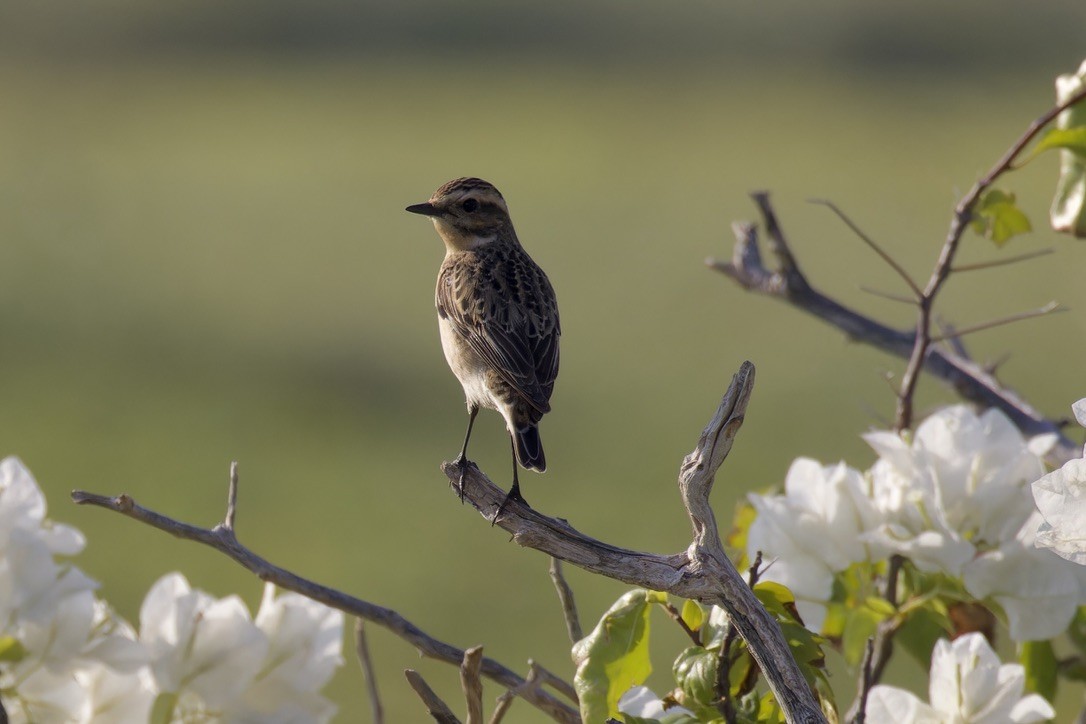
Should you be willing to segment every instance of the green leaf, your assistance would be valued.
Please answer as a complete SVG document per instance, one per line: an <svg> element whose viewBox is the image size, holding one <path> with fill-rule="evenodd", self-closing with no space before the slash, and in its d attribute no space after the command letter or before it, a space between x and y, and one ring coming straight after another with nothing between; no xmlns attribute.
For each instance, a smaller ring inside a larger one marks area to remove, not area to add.
<svg viewBox="0 0 1086 724"><path fill-rule="evenodd" d="M1031 231L1032 227L1028 218L1017 205L1015 195L998 189L990 189L982 195L973 208L973 218L970 224L975 232L992 240L996 245L1001 246L1013 236Z"/></svg>
<svg viewBox="0 0 1086 724"><path fill-rule="evenodd" d="M1086 125L1072 128L1052 128L1042 135L1039 141L1033 149L1031 154L1031 158L1047 150L1058 148L1065 149L1080 156L1086 157Z"/></svg>
<svg viewBox="0 0 1086 724"><path fill-rule="evenodd" d="M931 655L936 642L941 638L949 637L952 627L944 607L942 612L936 610L936 606L927 606L911 611L895 636L895 640L927 671L931 663Z"/></svg>
<svg viewBox="0 0 1086 724"><path fill-rule="evenodd" d="M1019 648L1019 662L1025 668L1026 686L1028 690L1039 694L1050 702L1055 701L1058 682L1058 666L1056 657L1051 641L1028 641L1021 644Z"/></svg>
<svg viewBox="0 0 1086 724"><path fill-rule="evenodd" d="M592 632L573 646L572 655L577 668L574 683L579 699L583 721L599 722L618 716L617 701L631 686L643 684L652 670L649 658L649 613L654 605L667 602L666 594L636 588L626 593L606 612Z"/></svg>
<svg viewBox="0 0 1086 724"><path fill-rule="evenodd" d="M19 640L12 636L7 635L5 636L0 636L0 662L13 663L21 661L27 654L26 650Z"/></svg>
<svg viewBox="0 0 1086 724"><path fill-rule="evenodd" d="M711 652L699 646L692 646L682 651L673 664L673 673L677 684L684 694L683 705L692 710L712 713L716 711L713 705L717 698L716 685L718 658L717 652Z"/></svg>
<svg viewBox="0 0 1086 724"><path fill-rule="evenodd" d="M1086 654L1086 606L1081 606L1077 610L1075 615L1068 629L1068 637L1074 644L1080 653Z"/></svg>
<svg viewBox="0 0 1086 724"><path fill-rule="evenodd" d="M866 605L854 609L848 613L842 637L842 652L847 662L851 665L855 665L862 661L868 639L874 636L877 632L879 623L889 617L874 610Z"/></svg>
<svg viewBox="0 0 1086 724"><path fill-rule="evenodd" d="M1086 135L1086 103L1080 102L1061 113L1056 120L1056 128L1046 135L1039 146L1047 141L1061 148L1059 176L1050 212L1050 222L1054 230L1081 238L1086 238L1086 152L1082 140ZM1086 61L1076 73L1058 77L1056 83L1058 103L1064 103L1086 86Z"/></svg>
<svg viewBox="0 0 1086 724"><path fill-rule="evenodd" d="M689 600L685 600L681 612L681 619L690 629L696 631L700 629L705 617L703 609L697 601Z"/></svg>
<svg viewBox="0 0 1086 724"><path fill-rule="evenodd" d="M716 650L720 648L730 628L730 620L725 610L715 605L710 608L700 631L702 646L709 650Z"/></svg>
<svg viewBox="0 0 1086 724"><path fill-rule="evenodd" d="M786 722L783 712L772 693L768 692L761 697L759 704L757 721L769 724L783 724Z"/></svg>
<svg viewBox="0 0 1086 724"><path fill-rule="evenodd" d="M178 696L176 693L164 692L158 695L155 700L148 720L149 724L168 724L172 721L174 712L178 701Z"/></svg>

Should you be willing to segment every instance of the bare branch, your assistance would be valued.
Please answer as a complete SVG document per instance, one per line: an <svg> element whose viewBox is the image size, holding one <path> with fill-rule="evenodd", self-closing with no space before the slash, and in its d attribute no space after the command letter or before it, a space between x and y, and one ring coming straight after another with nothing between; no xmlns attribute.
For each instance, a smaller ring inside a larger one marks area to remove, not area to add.
<svg viewBox="0 0 1086 724"><path fill-rule="evenodd" d="M694 540L685 552L669 555L658 555L620 548L586 536L561 519L548 517L515 500L508 502L495 524L511 534L514 541L588 570L623 582L724 608L765 676L789 722L825 722L821 708L793 658L777 622L765 610L724 552L709 498L716 472L726 457L741 426L753 388L754 368L748 361L741 366L715 414L703 432L694 451L684 459L679 478L681 497L692 524ZM505 491L495 485L473 464L463 474L465 497L489 522L505 499ZM461 467L447 461L443 466L451 487L458 496Z"/></svg>
<svg viewBox="0 0 1086 724"><path fill-rule="evenodd" d="M461 724L459 720L451 710L431 688L417 671L407 668L404 673L409 683L423 702L432 718L439 724Z"/></svg>
<svg viewBox="0 0 1086 724"><path fill-rule="evenodd" d="M576 643L583 638L583 631L580 623L572 589L564 578L561 568L561 560L551 557L549 567L549 573L558 595L561 604L568 635L572 643Z"/></svg>
<svg viewBox="0 0 1086 724"><path fill-rule="evenodd" d="M902 266L869 236L865 233L835 204L831 201L823 199L812 199L810 203L826 206L835 214L870 248L899 275L913 293L913 301L922 297L922 292L916 283Z"/></svg>
<svg viewBox="0 0 1086 724"><path fill-rule="evenodd" d="M318 584L272 564L239 543L232 529L222 525L208 529L181 522L139 505L127 494L111 497L77 490L70 494L74 503L109 509L180 538L198 542L220 551L264 580L385 628L414 646L424 656L459 666L464 656L463 650L433 638L395 611L354 597L334 589ZM545 691L531 690L525 693L525 699L557 721L575 724L581 721L578 712ZM481 670L482 675L506 688L516 688L524 683L524 679L508 668L489 658L483 658Z"/></svg>
<svg viewBox="0 0 1086 724"><path fill-rule="evenodd" d="M356 653L361 667L369 698L373 724L383 724L384 720L383 709L376 682L375 670L370 655L365 633L365 626L363 618L357 618L355 628Z"/></svg>
<svg viewBox="0 0 1086 724"><path fill-rule="evenodd" d="M996 319L955 330L950 335L937 335L929 337L932 343L955 339L959 339L964 335L997 327L1016 322L1035 318L1057 312L1068 311L1057 302L1052 301L1043 307Z"/></svg>
<svg viewBox="0 0 1086 724"><path fill-rule="evenodd" d="M482 657L482 646L476 646L465 651L463 660L460 666L461 685L464 693L467 707L467 724L484 724L482 698L483 690L480 672Z"/></svg>
<svg viewBox="0 0 1086 724"><path fill-rule="evenodd" d="M897 330L843 305L818 291L792 266L772 272L763 265L758 248L758 234L753 224L737 223L732 225L736 236L732 260L727 262L710 258L706 262L708 266L724 274L744 288L780 299L844 332L849 339L870 345L901 358L909 359L914 350L915 330ZM950 349L929 346L924 357L924 370L952 386L963 398L981 406L999 409L1026 435L1056 434L1058 441L1045 458L1056 467L1069 460L1081 456L1081 446L1063 434L1059 421L1047 418L1012 391L1004 386L985 368ZM753 196L760 209L769 208L768 196L763 192ZM779 231L776 216L764 219L768 229L770 220Z"/></svg>
<svg viewBox="0 0 1086 724"><path fill-rule="evenodd" d="M1053 247L1039 250L1001 259L994 260L961 265L951 265L951 271L956 273L988 269L1034 259L1043 256L1054 253Z"/></svg>

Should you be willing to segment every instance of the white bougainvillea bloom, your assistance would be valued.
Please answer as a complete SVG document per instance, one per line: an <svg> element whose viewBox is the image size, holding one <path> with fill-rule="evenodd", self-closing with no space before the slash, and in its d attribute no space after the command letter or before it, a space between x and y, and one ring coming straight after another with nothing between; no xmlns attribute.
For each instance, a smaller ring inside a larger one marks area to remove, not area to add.
<svg viewBox="0 0 1086 724"><path fill-rule="evenodd" d="M171 694L195 696L209 710L218 710L235 701L252 682L260 669L269 647L265 634L252 622L245 604L236 595L217 599L201 591L191 589L184 576L175 572L164 576L155 583L145 598L140 610L140 639L148 650L151 669L158 691Z"/></svg>
<svg viewBox="0 0 1086 724"><path fill-rule="evenodd" d="M650 689L644 686L633 686L619 699L618 708L620 713L663 724L674 722L698 721L693 712L681 706L666 707L664 702Z"/></svg>
<svg viewBox="0 0 1086 724"><path fill-rule="evenodd" d="M1086 566L1086 459L1079 458L1069 461L1060 468L1042 477L1031 485L1035 504L1043 517L1036 534L1035 545L1040 548L1046 548L1069 561ZM1072 404L1073 413L1080 424L1086 427L1086 398Z"/></svg>
<svg viewBox="0 0 1086 724"><path fill-rule="evenodd" d="M265 661L252 683L228 712L228 719L239 722L322 722L329 721L336 712L336 706L319 694L343 661L341 653L343 620L341 612L292 592L278 594L274 584L266 583L261 606L255 619L256 626L268 637L269 645Z"/></svg>
<svg viewBox="0 0 1086 724"><path fill-rule="evenodd" d="M134 679L146 660L142 647L133 638L131 631L93 596L98 585L73 565L58 562L53 556L77 554L84 546L84 538L76 529L47 520L45 499L33 476L16 457L0 459L0 637L14 643L7 659L0 663L0 684L11 721L46 722L50 721L81 722L101 721L95 711L129 711L123 707L116 710L102 698L112 698L107 680L116 680L116 687L127 695L140 690ZM110 721L140 721L140 716L109 716ZM146 695L136 708L151 700Z"/></svg>
<svg viewBox="0 0 1086 724"><path fill-rule="evenodd" d="M751 560L759 550L769 564L761 578L785 584L796 597L797 607L807 628L820 631L826 612L825 603L831 595L834 573L845 569L852 563L869 559L868 547L861 539L861 533L877 524L876 513L865 490L865 481L859 472L843 464L824 466L812 459L800 458L793 462L786 476L784 495L774 496L750 495L749 499L758 514L748 531L747 550Z"/></svg>
<svg viewBox="0 0 1086 724"><path fill-rule="evenodd" d="M877 685L871 689L866 711L867 721L906 724L1026 724L1048 720L1056 714L1044 697L1034 694L1023 697L1025 680L1024 668L1018 664L1002 664L982 634L970 633L950 642L945 639L938 641L933 652L929 686L929 703L925 703L908 691L887 685Z"/></svg>
<svg viewBox="0 0 1086 724"><path fill-rule="evenodd" d="M1032 510L1027 486L1044 472L1041 460L1006 416L995 409L978 415L965 405L941 409L920 424L910 443L894 432L872 432L863 437L881 457L869 472L875 506L886 522L866 536L866 540L879 547L882 554L901 553L923 570L940 570L957 577L979 549L994 548L1015 537Z"/></svg>
<svg viewBox="0 0 1086 724"><path fill-rule="evenodd" d="M1034 547L1034 539L1041 516L1035 512L1023 524L1017 536L994 549L981 553L963 567L963 581L967 590L977 598L991 598L999 604L1006 613L1010 637L1016 641L1045 640L1059 635L1067 629L1086 590L1086 569L1078 567L1049 551Z"/></svg>

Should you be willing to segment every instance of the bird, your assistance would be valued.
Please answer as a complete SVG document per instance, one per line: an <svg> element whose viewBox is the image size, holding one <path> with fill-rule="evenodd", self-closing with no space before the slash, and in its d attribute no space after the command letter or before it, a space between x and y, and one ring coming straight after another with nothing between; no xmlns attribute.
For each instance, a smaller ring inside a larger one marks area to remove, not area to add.
<svg viewBox="0 0 1086 724"><path fill-rule="evenodd" d="M446 362L463 387L469 418L463 444L455 463L460 469L459 491L463 501L464 476L468 467L467 448L479 408L494 409L503 416L511 442L513 458L513 485L493 517L496 521L511 499L528 505L519 488L518 465L542 473L548 468L538 428L540 420L551 408L550 401L559 369L560 322L555 292L546 274L524 250L515 231L505 199L494 185L474 176L451 180L437 189L427 202L406 207L406 211L430 217L446 249L438 275L435 298L441 342Z"/></svg>

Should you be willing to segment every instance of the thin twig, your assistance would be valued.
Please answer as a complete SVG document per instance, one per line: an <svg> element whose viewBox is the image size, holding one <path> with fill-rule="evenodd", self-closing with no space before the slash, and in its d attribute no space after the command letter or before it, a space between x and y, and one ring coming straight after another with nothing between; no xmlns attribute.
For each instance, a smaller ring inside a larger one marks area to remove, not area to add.
<svg viewBox="0 0 1086 724"><path fill-rule="evenodd" d="M462 661L465 651L432 637L397 612L357 598L311 581L270 563L241 544L231 529L222 524L210 530L176 520L139 505L127 494L112 497L76 490L70 495L76 504L97 506L116 512L180 538L201 543L220 551L265 581L269 581L286 590L294 591L311 599L383 627L413 645L421 655L456 665ZM578 712L545 691L533 690L526 693L525 699L557 721L575 724L581 722ZM506 688L515 688L525 681L514 672L496 661L486 657L482 663L482 675Z"/></svg>
<svg viewBox="0 0 1086 724"><path fill-rule="evenodd" d="M235 531L235 524L238 488L238 461L232 461L230 466L227 508L223 524L228 530Z"/></svg>
<svg viewBox="0 0 1086 724"><path fill-rule="evenodd" d="M464 693L467 707L467 724L484 724L482 699L483 689L480 673L483 646L476 646L466 650L460 668L461 685Z"/></svg>
<svg viewBox="0 0 1086 724"><path fill-rule="evenodd" d="M931 343L930 334L932 311L935 299L952 270L953 261L966 228L973 217L973 210L983 193L1002 175L1013 168L1013 163L1041 130L1066 109L1086 98L1085 88L1036 119L985 176L978 180L956 206L944 244L927 285L918 301L919 311L913 349L903 377L898 401L895 429L902 430L912 427L913 401L920 372Z"/></svg>
<svg viewBox="0 0 1086 724"><path fill-rule="evenodd" d="M1034 259L1043 256L1054 253L1055 248L1047 248L1039 250L1005 258L982 262L951 266L951 271L956 273L988 269Z"/></svg>
<svg viewBox="0 0 1086 724"><path fill-rule="evenodd" d="M1053 301L1040 308L1011 315L955 330L950 334L936 335L930 336L930 342L935 343L945 341L949 339L957 339L968 334L993 328L1016 322L1035 318L1057 312L1068 311L1059 302Z"/></svg>
<svg viewBox="0 0 1086 724"><path fill-rule="evenodd" d="M568 635L572 643L576 643L583 638L583 633L575 603L573 591L564 577L559 558L550 557L549 574L556 589L559 598Z"/></svg>
<svg viewBox="0 0 1086 724"><path fill-rule="evenodd" d="M549 686L564 696L576 705L580 705L577 693L572 684L550 671L550 670L529 658L528 663L530 668L535 670L541 683Z"/></svg>
<svg viewBox="0 0 1086 724"><path fill-rule="evenodd" d="M893 652L893 640L902 623L896 615L880 622L875 635L870 643L871 653L869 657L865 654L865 661L861 671L861 678L858 688L858 695L845 717L846 721L856 724L858 715L866 706L867 694L872 686L880 681ZM894 554L889 558L886 581L882 597L896 609L898 605L898 584L901 571L906 559L899 554Z"/></svg>
<svg viewBox="0 0 1086 724"><path fill-rule="evenodd" d="M355 628L356 653L361 667L369 698L373 724L383 724L384 720L383 708L377 687L375 671L367 643L365 631L365 624L363 618L357 618Z"/></svg>
<svg viewBox="0 0 1086 724"><path fill-rule="evenodd" d="M866 244L899 275L913 293L913 303L922 296L922 291L908 273L895 259L864 232L833 202L825 199L812 199L810 203L826 206L835 214Z"/></svg>
<svg viewBox="0 0 1086 724"><path fill-rule="evenodd" d="M509 689L498 697L495 709L491 718L489 724L499 724L508 712L516 698L529 688L538 688L542 683L538 667L530 660L528 673L524 684L514 689Z"/></svg>
<svg viewBox="0 0 1086 724"><path fill-rule="evenodd" d="M865 650L861 667L861 686L858 699L857 710L849 724L864 724L866 719L866 710L868 698L874 681L872 673L872 661L874 653L874 637L869 637L865 645Z"/></svg>
<svg viewBox="0 0 1086 724"><path fill-rule="evenodd" d="M693 629L683 620L681 612L670 602L663 602L660 605L672 620L679 626L695 646L702 646L702 640L699 632Z"/></svg>
<svg viewBox="0 0 1086 724"><path fill-rule="evenodd" d="M914 298L898 295L869 287L865 285L859 285L860 290L868 294L892 301L907 304L911 306L915 305L916 301Z"/></svg>
<svg viewBox="0 0 1086 724"><path fill-rule="evenodd" d="M437 724L462 724L445 702L438 696L417 671L407 668L404 673L409 683L426 707L428 712Z"/></svg>

